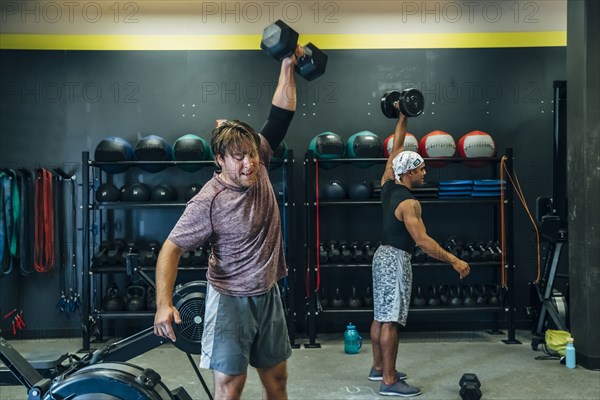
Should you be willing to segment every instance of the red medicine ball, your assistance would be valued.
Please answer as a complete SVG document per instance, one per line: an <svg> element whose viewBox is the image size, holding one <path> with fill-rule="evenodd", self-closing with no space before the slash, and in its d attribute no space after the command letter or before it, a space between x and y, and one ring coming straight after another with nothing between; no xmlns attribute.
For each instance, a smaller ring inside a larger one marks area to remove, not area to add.
<svg viewBox="0 0 600 400"><path fill-rule="evenodd" d="M418 142L416 138L413 134L407 132L404 143L404 150L418 152ZM388 158L392 150L394 139L393 141L394 133L385 139L384 144L384 158Z"/></svg>
<svg viewBox="0 0 600 400"><path fill-rule="evenodd" d="M419 143L419 151L422 156L426 158L449 158L454 157L456 150L456 144L453 137L449 133L438 130L435 130L424 136ZM447 165L447 162L439 161L428 161L426 165L439 168Z"/></svg>
<svg viewBox="0 0 600 400"><path fill-rule="evenodd" d="M459 139L458 146L460 157L465 158L490 158L496 156L496 149L494 140L490 135L483 131L475 130L466 134ZM485 161L465 161L464 164L473 167L481 167L487 164Z"/></svg>

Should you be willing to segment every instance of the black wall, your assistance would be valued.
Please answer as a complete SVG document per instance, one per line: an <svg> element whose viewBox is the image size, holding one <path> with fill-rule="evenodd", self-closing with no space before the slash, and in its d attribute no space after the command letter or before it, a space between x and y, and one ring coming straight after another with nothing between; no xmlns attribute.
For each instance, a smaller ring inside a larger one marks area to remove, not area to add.
<svg viewBox="0 0 600 400"><path fill-rule="evenodd" d="M59 167L80 174L81 151L92 151L103 136L118 135L134 144L142 135L157 134L172 142L183 134L194 133L208 139L217 118L241 119L259 128L267 114L278 73L278 64L261 52L255 51L65 51L2 51L0 99L0 159L3 167ZM566 48L513 48L505 49L386 50L328 51L329 62L326 74L313 82L299 81L299 107L286 140L295 153L298 203L302 204L302 159L310 140L315 134L325 131L337 132L345 139L355 132L367 130L377 133L383 139L393 132L394 122L382 116L379 104L380 94L389 89L416 86L424 92L427 102L425 115L409 121L409 131L420 138L436 128L451 133L457 141L463 134L476 129L490 133L495 139L499 155L508 147L514 148L516 170L530 206L537 196L551 194L552 170L552 80L566 80ZM0 276L2 308L22 307L32 329L43 335L51 335L62 329L78 335L79 323L57 316L53 306L58 298L58 273L23 278L16 271L10 276ZM524 308L528 301L527 282L535 278L535 242L528 219L517 205L515 231L517 269L516 282L518 319L526 322ZM489 225L484 221L481 227L467 208L454 207L450 212L434 211L425 217L433 237L441 240L462 221L489 236ZM169 212L162 221L160 213L143 227L146 232L166 233L178 215ZM443 180L467 177L469 170L448 169L429 172ZM194 175L176 171L170 173L183 181ZM447 215L460 222L443 223ZM293 244L303 247L303 238L298 238ZM456 233L460 238L462 228L456 228ZM379 226L364 226L377 231Z"/></svg>

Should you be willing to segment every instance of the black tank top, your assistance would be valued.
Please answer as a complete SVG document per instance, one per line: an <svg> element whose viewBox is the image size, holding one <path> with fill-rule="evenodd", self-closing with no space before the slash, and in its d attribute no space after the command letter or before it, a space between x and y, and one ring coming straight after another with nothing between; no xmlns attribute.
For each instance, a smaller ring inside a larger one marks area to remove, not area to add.
<svg viewBox="0 0 600 400"><path fill-rule="evenodd" d="M383 184L381 192L381 197L383 212L383 231L384 235L383 244L392 246L410 253L414 250L415 243L405 226L404 222L397 219L394 213L398 205L403 201L415 198L407 187L403 185L396 184L394 180L389 180Z"/></svg>

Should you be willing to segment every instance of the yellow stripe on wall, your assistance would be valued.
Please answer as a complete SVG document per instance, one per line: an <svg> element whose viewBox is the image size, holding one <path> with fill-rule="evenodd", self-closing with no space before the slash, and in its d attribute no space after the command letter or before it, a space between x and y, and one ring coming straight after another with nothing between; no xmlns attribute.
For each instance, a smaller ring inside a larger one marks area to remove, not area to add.
<svg viewBox="0 0 600 400"><path fill-rule="evenodd" d="M261 35L45 35L23 34L0 34L0 49L7 50L259 50ZM548 32L500 32L478 33L392 34L359 34L301 35L300 43L314 42L320 49L417 49L450 48L559 47L567 45L567 31L550 31Z"/></svg>

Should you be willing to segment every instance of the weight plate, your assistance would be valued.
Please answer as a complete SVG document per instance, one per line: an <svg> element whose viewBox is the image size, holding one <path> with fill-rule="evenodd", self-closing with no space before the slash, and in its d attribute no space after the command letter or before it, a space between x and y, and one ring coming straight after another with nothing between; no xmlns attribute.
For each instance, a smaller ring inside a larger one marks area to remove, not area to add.
<svg viewBox="0 0 600 400"><path fill-rule="evenodd" d="M389 118L398 118L399 114L398 109L394 105L394 103L400 100L401 95L402 94L398 91L393 90L385 93L381 99L381 108L384 115Z"/></svg>

